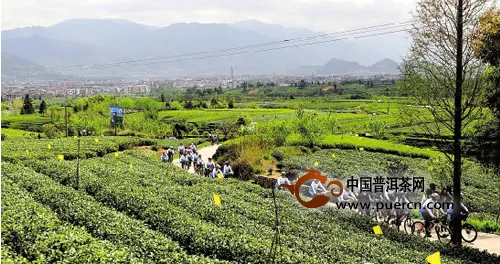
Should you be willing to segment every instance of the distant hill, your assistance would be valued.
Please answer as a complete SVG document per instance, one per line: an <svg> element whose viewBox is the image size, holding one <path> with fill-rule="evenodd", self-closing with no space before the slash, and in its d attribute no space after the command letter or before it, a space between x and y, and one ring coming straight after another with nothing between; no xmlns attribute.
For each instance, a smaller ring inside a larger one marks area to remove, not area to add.
<svg viewBox="0 0 500 264"><path fill-rule="evenodd" d="M1 56L1 70L2 78L7 79L19 78L20 79L57 79L62 77L62 75L55 73L50 72L44 67L37 64L33 63L11 54L2 51Z"/></svg>
<svg viewBox="0 0 500 264"><path fill-rule="evenodd" d="M95 76L150 76L173 77L191 75L229 75L232 66L236 75L247 74L275 74L287 73L292 69L304 65L325 65L325 58L334 58L347 61L357 61L362 64L369 65L385 57L398 60L403 54L392 50L406 50L405 44L387 36L382 39L373 38L368 45L359 39L337 41L333 37L312 39L291 44L283 43L279 46L259 44L324 34L306 29L287 28L280 25L268 24L255 20L244 21L232 24L179 23L164 27L151 27L124 20L70 19L49 27L29 27L2 31L2 51L6 52L45 67L98 64L160 57L164 60L147 60L152 65L132 66L123 64L118 67L108 67L73 71L69 74ZM288 48L282 48L299 43L321 42L327 40L333 40L322 44ZM391 49L384 46L391 41ZM220 56L229 53L233 56ZM212 52L223 50L230 52ZM272 51L262 52L268 48ZM197 54L185 56L192 53Z"/></svg>
<svg viewBox="0 0 500 264"><path fill-rule="evenodd" d="M341 60L333 58L320 68L317 73L320 75L364 75L387 74L395 74L399 73L398 67L398 63L390 59L386 58L370 66L363 66L357 62Z"/></svg>

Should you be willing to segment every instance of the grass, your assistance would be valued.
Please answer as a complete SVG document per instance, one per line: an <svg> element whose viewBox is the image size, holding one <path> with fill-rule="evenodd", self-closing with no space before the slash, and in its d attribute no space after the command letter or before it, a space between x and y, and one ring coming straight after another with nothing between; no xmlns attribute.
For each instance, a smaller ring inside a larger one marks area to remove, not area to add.
<svg viewBox="0 0 500 264"><path fill-rule="evenodd" d="M272 109L212 109L208 110L193 110L171 111L163 111L159 112L159 119L165 119L173 121L187 120L188 122L201 123L205 123L224 120L231 119L235 119L242 115L246 115L252 119L257 118L263 117L267 115L271 117L278 116L278 114L280 118L290 118L295 116L295 111L290 109L278 109L280 110Z"/></svg>
<svg viewBox="0 0 500 264"><path fill-rule="evenodd" d="M4 128L0 130L2 134L7 135L7 138L17 138L21 137L30 138L37 137L38 135L39 134L43 137L44 136L43 133L38 133L33 132L24 130L12 129L8 128ZM31 136L30 134L31 132Z"/></svg>
<svg viewBox="0 0 500 264"><path fill-rule="evenodd" d="M402 156L429 158L435 158L444 156L441 152L430 149L423 149L393 142L362 137L350 135L329 135L324 138L324 140L319 144L321 148L359 149L364 151L379 152L399 155ZM294 134L290 136L287 140L290 145L299 145L303 144L300 139L299 135Z"/></svg>

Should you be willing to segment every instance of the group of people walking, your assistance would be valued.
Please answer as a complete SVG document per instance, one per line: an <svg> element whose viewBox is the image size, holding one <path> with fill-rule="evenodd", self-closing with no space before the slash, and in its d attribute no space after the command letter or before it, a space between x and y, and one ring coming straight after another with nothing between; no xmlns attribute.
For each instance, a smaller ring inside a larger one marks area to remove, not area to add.
<svg viewBox="0 0 500 264"><path fill-rule="evenodd" d="M188 170L193 166L195 173L205 177L218 178L224 178L231 177L234 173L229 161L226 161L223 167L219 164L215 163L212 158L208 158L207 163L204 162L201 154L197 151L197 147L193 142L189 146L185 146L181 143L177 149L177 151L179 154L179 162L182 168ZM162 162L168 162L173 163L175 151L172 145L167 150L163 150L161 157Z"/></svg>

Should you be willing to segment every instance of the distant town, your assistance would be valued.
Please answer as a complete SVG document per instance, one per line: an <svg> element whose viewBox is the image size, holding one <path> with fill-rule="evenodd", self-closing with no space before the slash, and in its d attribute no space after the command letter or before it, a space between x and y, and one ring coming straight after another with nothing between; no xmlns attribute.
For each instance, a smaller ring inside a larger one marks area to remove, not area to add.
<svg viewBox="0 0 500 264"><path fill-rule="evenodd" d="M303 80L309 83L322 84L326 85L333 82L352 81L352 80L385 82L399 79L399 75L352 76L331 76L325 77L311 75L307 77L303 76L235 76L233 79L225 77L197 78L187 78L156 80L126 80L106 79L98 80L94 79L90 80L67 80L63 81L47 80L34 80L30 81L24 80L14 80L2 81L1 88L1 93L2 101L6 101L29 94L35 97L53 98L56 97L80 97L99 94L130 95L145 95L160 91L172 89L193 88L213 88L217 87L226 88L242 88L250 83L265 86L274 86L285 87L290 86Z"/></svg>

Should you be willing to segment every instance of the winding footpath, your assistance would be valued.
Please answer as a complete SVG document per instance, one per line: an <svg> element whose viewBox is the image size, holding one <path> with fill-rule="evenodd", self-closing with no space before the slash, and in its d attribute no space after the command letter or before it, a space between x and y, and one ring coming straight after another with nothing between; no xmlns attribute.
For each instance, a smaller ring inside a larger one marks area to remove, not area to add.
<svg viewBox="0 0 500 264"><path fill-rule="evenodd" d="M500 236L498 235L486 233L478 232L478 236L476 240L472 243L463 242L463 245L466 246L477 248L481 250L486 250L490 253L500 255ZM202 148L198 151L202 156L203 161L207 162L208 158L213 156L220 145L215 145ZM173 161L173 163L181 168L181 165L178 158ZM194 166L190 166L189 172L194 174ZM437 234L433 234L432 241L437 240L436 235Z"/></svg>

